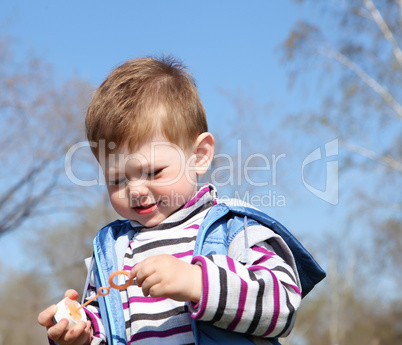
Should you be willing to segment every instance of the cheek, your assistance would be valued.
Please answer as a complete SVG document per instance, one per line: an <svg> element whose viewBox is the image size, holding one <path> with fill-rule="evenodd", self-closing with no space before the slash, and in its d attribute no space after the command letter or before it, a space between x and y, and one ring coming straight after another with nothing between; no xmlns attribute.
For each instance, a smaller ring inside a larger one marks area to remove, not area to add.
<svg viewBox="0 0 402 345"><path fill-rule="evenodd" d="M109 197L112 205L115 210L119 213L120 213L120 210L123 210L127 208L128 202L127 198L124 196L124 192L116 190L117 191L110 191L109 189Z"/></svg>
<svg viewBox="0 0 402 345"><path fill-rule="evenodd" d="M183 196L186 200L186 201L193 196L197 189L197 185L196 181L192 180L191 176L187 176L185 173L181 178L173 187L174 191L178 194Z"/></svg>

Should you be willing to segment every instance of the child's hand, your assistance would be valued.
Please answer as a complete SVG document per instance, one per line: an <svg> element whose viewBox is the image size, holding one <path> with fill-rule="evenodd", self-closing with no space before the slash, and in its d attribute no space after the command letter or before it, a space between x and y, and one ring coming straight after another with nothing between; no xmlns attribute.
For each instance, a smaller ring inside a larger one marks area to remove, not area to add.
<svg viewBox="0 0 402 345"><path fill-rule="evenodd" d="M47 334L50 339L56 342L60 345L85 345L90 344L91 334L91 325L90 321L84 322L84 321L78 324L66 331L68 324L68 319L63 319L54 326L52 319L56 313L57 309L56 305L52 305L40 313L38 317L38 321L40 325L47 328ZM68 297L73 300L77 300L78 294L76 291L71 289L66 291L64 297Z"/></svg>
<svg viewBox="0 0 402 345"><path fill-rule="evenodd" d="M130 273L129 278L135 277L138 286L142 288L144 296L150 296L154 298L161 297L171 298L177 301L191 301L197 304L201 298L202 290L202 270L200 266L187 263L170 255L158 255L146 259L134 266Z"/></svg>

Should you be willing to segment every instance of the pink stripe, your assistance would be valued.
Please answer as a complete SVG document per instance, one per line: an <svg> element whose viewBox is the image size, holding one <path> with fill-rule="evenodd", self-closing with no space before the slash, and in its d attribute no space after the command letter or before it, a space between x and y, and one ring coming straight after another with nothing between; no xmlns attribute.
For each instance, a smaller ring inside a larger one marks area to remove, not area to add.
<svg viewBox="0 0 402 345"><path fill-rule="evenodd" d="M227 256L226 259L227 257L227 263L230 271L234 272L235 274L236 272L236 268L234 262L231 258Z"/></svg>
<svg viewBox="0 0 402 345"><path fill-rule="evenodd" d="M264 270L268 271L271 275L273 280L274 296L273 295L274 303L274 310L270 325L269 326L267 330L263 335L263 337L264 337L270 334L275 328L279 317L280 303L280 298L279 283L277 278L273 272L267 268L262 266L253 266L249 268L251 271Z"/></svg>
<svg viewBox="0 0 402 345"><path fill-rule="evenodd" d="M168 299L163 297L158 298L154 298L147 296L149 297L136 296L132 296L134 297L130 297L129 300L130 303L150 303L162 301Z"/></svg>
<svg viewBox="0 0 402 345"><path fill-rule="evenodd" d="M182 209L188 208L192 206L198 201L202 198L202 196L208 192L210 190L208 185L204 185L199 191L191 200L184 205Z"/></svg>
<svg viewBox="0 0 402 345"><path fill-rule="evenodd" d="M263 262L265 262L272 258L272 257L276 254L272 252L263 247L257 246L253 246L252 249L253 251L258 252L263 254L265 254L253 263L254 265L259 264Z"/></svg>
<svg viewBox="0 0 402 345"><path fill-rule="evenodd" d="M264 255L259 259L254 262L253 265L257 265L267 261L277 254L270 251L263 247L258 246L254 246L253 245L252 250L266 254L267 255ZM290 287L294 289L294 291L300 295L301 295L301 291L300 290L297 286L292 284L288 284Z"/></svg>
<svg viewBox="0 0 402 345"><path fill-rule="evenodd" d="M228 330L233 331L237 326L241 320L245 305L247 296L248 288L248 286L246 282L241 278L241 287L240 291L239 302L238 301L239 306L238 308L234 319L228 327ZM230 271L236 273L235 268L234 260L231 258L227 257L227 260Z"/></svg>
<svg viewBox="0 0 402 345"><path fill-rule="evenodd" d="M301 296L301 292L299 288L295 285L291 284L288 285L292 288L293 288L293 290Z"/></svg>
<svg viewBox="0 0 402 345"><path fill-rule="evenodd" d="M199 225L198 224L194 224L185 228L186 229L197 229L198 230L199 229Z"/></svg>
<svg viewBox="0 0 402 345"><path fill-rule="evenodd" d="M129 298L129 302L123 303L123 309L127 309L129 308L129 304L134 303L153 303L163 301L167 299L167 298L162 297L158 298L147 297L135 296Z"/></svg>
<svg viewBox="0 0 402 345"><path fill-rule="evenodd" d="M98 337L100 337L100 328L98 322L99 315L96 314L91 312L86 308L84 308L84 310L87 316L91 322L93 330L93 336Z"/></svg>
<svg viewBox="0 0 402 345"><path fill-rule="evenodd" d="M258 252L265 254L275 254L265 248L260 246L256 246L256 245L252 247L252 250Z"/></svg>
<svg viewBox="0 0 402 345"><path fill-rule="evenodd" d="M257 265L267 261L272 258L275 254L273 253L269 253L271 254L264 255L259 258L259 259L254 262L253 261L253 265Z"/></svg>
<svg viewBox="0 0 402 345"><path fill-rule="evenodd" d="M88 312L93 314L95 317L100 318L101 318L100 315L100 313L96 312L88 311ZM86 311L85 307L84 308Z"/></svg>
<svg viewBox="0 0 402 345"><path fill-rule="evenodd" d="M204 314L206 310L207 302L209 294L209 283L208 276L207 263L204 257L202 256L196 256L192 258L191 264L196 264L197 262L201 263L202 273L202 279L203 285L201 303L199 310L196 314L190 315L193 319L201 319ZM194 308L198 308L199 304L200 303L196 304L192 302L190 302Z"/></svg>

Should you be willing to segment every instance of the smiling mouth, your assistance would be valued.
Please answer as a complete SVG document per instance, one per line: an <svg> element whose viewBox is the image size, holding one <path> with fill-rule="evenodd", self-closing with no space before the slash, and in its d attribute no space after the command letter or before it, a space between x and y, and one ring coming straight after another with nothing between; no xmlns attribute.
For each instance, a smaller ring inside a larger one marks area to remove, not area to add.
<svg viewBox="0 0 402 345"><path fill-rule="evenodd" d="M143 205L137 206L133 208L138 214L143 215L149 214L155 211L158 207L158 203L152 203L154 204Z"/></svg>

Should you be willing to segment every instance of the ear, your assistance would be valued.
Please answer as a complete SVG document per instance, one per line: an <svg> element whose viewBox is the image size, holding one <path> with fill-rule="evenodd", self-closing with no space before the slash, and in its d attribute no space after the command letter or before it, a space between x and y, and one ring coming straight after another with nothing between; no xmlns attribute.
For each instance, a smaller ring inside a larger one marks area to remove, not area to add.
<svg viewBox="0 0 402 345"><path fill-rule="evenodd" d="M200 134L196 140L194 144L195 164L195 170L198 176L199 175L205 174L211 164L213 158L214 152L214 148L215 140L211 133L207 132L203 132L205 133Z"/></svg>

